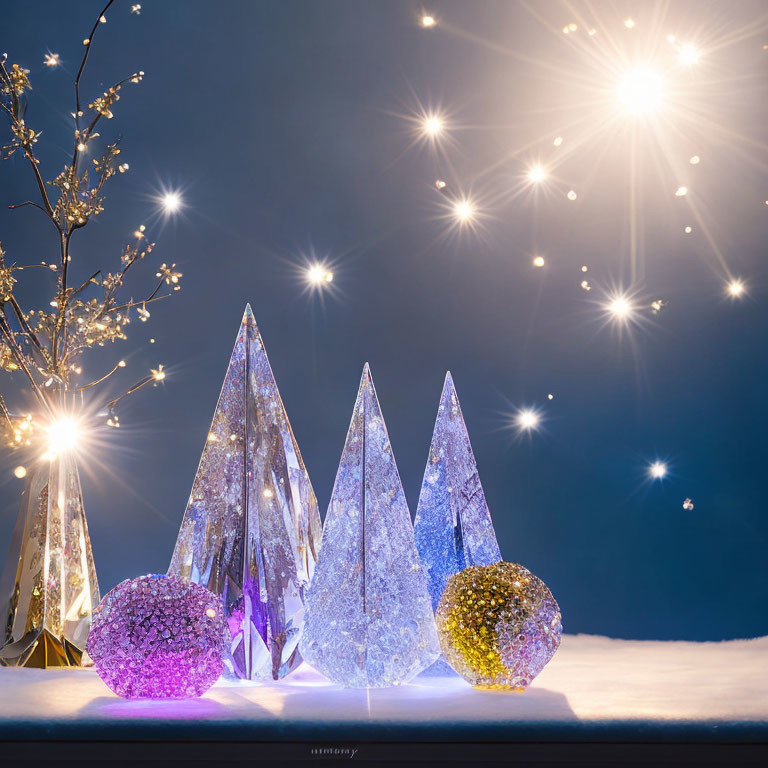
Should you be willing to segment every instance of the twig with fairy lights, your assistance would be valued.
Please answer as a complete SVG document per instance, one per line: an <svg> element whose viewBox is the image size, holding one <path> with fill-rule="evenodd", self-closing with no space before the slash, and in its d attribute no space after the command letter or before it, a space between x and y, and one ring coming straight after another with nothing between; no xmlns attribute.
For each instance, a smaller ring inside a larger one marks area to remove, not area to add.
<svg viewBox="0 0 768 768"><path fill-rule="evenodd" d="M20 153L26 161L35 181L40 198L8 206L13 210L31 206L43 213L55 228L57 256L53 262L22 265L7 262L5 253L0 246L0 370L25 377L41 409L44 421L50 422L69 407L71 398L103 383L126 366L122 360L107 373L81 384L77 377L82 375L80 356L89 349L127 338L126 329L134 315L143 322L149 318L148 304L167 297L179 288L181 273L172 265L162 264L156 271L157 283L144 299L119 298L128 271L151 254L154 244L147 239L144 225L138 228L122 253L117 271L98 270L82 282L71 285L72 258L70 248L72 236L104 210L103 186L109 179L128 170L128 164L120 161L119 139L107 144L90 168L85 165L86 154L100 134L96 130L103 119L110 120L123 87L141 82L144 73L138 70L121 79L83 107L80 89L93 41L114 0L108 0L83 43L84 50L74 82L75 99L72 159L56 177L46 180L34 148L42 134L26 123L30 87L29 71L17 63L9 64L5 53L0 60L0 106L10 125L10 139L0 147L0 158L7 159ZM34 267L57 274L51 304L52 310L23 309L15 293L19 273ZM35 422L31 415L15 416L0 394L0 432L9 446L17 447L30 444ZM127 395L166 377L161 364L109 403L107 425L120 426L113 407ZM48 54L43 63L53 69L60 64L58 54Z"/></svg>

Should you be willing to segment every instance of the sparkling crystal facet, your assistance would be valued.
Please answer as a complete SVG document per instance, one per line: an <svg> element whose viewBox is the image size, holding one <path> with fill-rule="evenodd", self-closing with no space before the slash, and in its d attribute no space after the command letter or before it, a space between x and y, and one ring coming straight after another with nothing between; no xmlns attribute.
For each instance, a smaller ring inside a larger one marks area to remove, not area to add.
<svg viewBox="0 0 768 768"><path fill-rule="evenodd" d="M301 642L302 656L314 667L333 681L349 687L382 687L404 683L431 664L440 654L427 585L414 542L413 527L390 443L367 363L363 374L325 522L321 553L307 600L307 618Z"/></svg>
<svg viewBox="0 0 768 768"><path fill-rule="evenodd" d="M80 665L90 626L92 614L99 602L99 591L84 511L79 476L75 456L64 453L50 461L39 461L28 475L20 509L0 584L0 665L43 667Z"/></svg>
<svg viewBox="0 0 768 768"><path fill-rule="evenodd" d="M226 662L230 672L241 679L281 678L302 662L297 646L304 619L304 595L313 573L321 535L321 524L315 495L293 434L250 306L245 311L168 572L200 584L222 596L233 642Z"/></svg>
<svg viewBox="0 0 768 768"><path fill-rule="evenodd" d="M228 636L220 598L201 586L172 576L149 575L124 581L106 595L95 611L87 649L102 680L118 695L129 698L182 698L200 696L213 685L223 672L222 647Z"/></svg>
<svg viewBox="0 0 768 768"><path fill-rule="evenodd" d="M450 577L470 565L489 565L502 559L458 399L450 372L445 379L415 519L415 538L421 561L427 574L432 606L436 609Z"/></svg>
<svg viewBox="0 0 768 768"><path fill-rule="evenodd" d="M462 677L476 687L519 690L526 688L552 657L559 646L562 632L561 614L557 603L545 583L521 565L505 562L499 562L488 566L471 566L450 578L437 610L436 619L441 647L448 662Z"/></svg>

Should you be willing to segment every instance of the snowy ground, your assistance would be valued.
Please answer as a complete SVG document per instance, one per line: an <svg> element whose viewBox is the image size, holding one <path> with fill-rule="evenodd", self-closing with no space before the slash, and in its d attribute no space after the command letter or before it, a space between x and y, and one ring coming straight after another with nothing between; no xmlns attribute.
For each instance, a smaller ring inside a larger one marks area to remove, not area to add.
<svg viewBox="0 0 768 768"><path fill-rule="evenodd" d="M593 636L566 636L558 653L525 694L476 691L459 678L421 677L401 688L377 690L346 690L331 684L305 665L280 683L260 684L221 681L201 699L184 701L124 701L113 695L92 670L54 670L0 669L0 739L46 736L50 738L172 736L276 740L323 737L388 739L481 738L503 739L628 737L697 738L717 739L721 736L768 740L768 637L715 643L625 641Z"/></svg>

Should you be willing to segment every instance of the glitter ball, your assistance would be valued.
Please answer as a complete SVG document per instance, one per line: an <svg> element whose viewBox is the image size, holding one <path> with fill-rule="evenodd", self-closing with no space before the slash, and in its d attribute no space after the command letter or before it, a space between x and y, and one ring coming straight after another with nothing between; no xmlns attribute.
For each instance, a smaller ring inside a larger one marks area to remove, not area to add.
<svg viewBox="0 0 768 768"><path fill-rule="evenodd" d="M468 567L450 579L438 606L436 620L441 647L448 662L466 681L479 688L524 690L550 660L559 646L562 632L560 609L546 585L523 566L502 561L492 565Z"/></svg>
<svg viewBox="0 0 768 768"><path fill-rule="evenodd" d="M214 684L223 670L222 651L226 636L226 625L219 598L202 586L172 576L148 575L122 582L105 596L95 611L86 650L94 662L99 676L116 694L128 698L183 698L200 696Z"/></svg>

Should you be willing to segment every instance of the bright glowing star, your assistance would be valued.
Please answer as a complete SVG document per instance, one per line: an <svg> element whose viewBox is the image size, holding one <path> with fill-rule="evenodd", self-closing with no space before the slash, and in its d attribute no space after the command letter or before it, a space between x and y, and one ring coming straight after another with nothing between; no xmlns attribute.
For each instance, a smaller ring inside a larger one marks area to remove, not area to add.
<svg viewBox="0 0 768 768"><path fill-rule="evenodd" d="M650 465L648 471L651 478L656 479L661 479L665 477L667 473L667 467L665 463L657 461Z"/></svg>
<svg viewBox="0 0 768 768"><path fill-rule="evenodd" d="M692 165L696 165L700 163L700 158L698 155L694 155L689 159L689 163Z"/></svg>
<svg viewBox="0 0 768 768"><path fill-rule="evenodd" d="M543 181L547 177L547 173L545 169L540 165L536 165L529 170L527 176L531 182L536 183Z"/></svg>
<svg viewBox="0 0 768 768"><path fill-rule="evenodd" d="M631 318L634 309L628 297L624 294L620 294L612 297L604 307L605 311L617 320L623 322Z"/></svg>
<svg viewBox="0 0 768 768"><path fill-rule="evenodd" d="M563 138L562 136L558 136L553 140L553 144L556 148L557 147L561 146L563 142Z"/></svg>
<svg viewBox="0 0 768 768"><path fill-rule="evenodd" d="M470 201L466 199L461 199L463 200L456 201L453 208L455 217L459 223L467 223L471 221L475 213L474 207Z"/></svg>
<svg viewBox="0 0 768 768"><path fill-rule="evenodd" d="M272 490L268 488L265 488L263 492L263 497L269 499L274 497L274 494Z"/></svg>
<svg viewBox="0 0 768 768"><path fill-rule="evenodd" d="M49 52L44 59L44 65L50 68L54 68L60 65L60 59L59 54Z"/></svg>
<svg viewBox="0 0 768 768"><path fill-rule="evenodd" d="M436 20L433 16L424 14L421 19L421 26L425 28L433 28L436 24Z"/></svg>
<svg viewBox="0 0 768 768"><path fill-rule="evenodd" d="M155 381L162 381L166 378L166 374L163 369L163 365L158 365L158 369L150 369L152 377Z"/></svg>
<svg viewBox="0 0 768 768"><path fill-rule="evenodd" d="M447 186L446 182L439 179L435 181L435 187L440 191L444 190Z"/></svg>
<svg viewBox="0 0 768 768"><path fill-rule="evenodd" d="M675 191L675 196L680 197L687 195L689 189L685 186L681 186Z"/></svg>
<svg viewBox="0 0 768 768"><path fill-rule="evenodd" d="M575 201L577 198L577 194L575 190L570 190L567 194L567 199L571 201Z"/></svg>
<svg viewBox="0 0 768 768"><path fill-rule="evenodd" d="M652 301L650 306L652 311L656 313L660 312L661 310L667 303L660 299Z"/></svg>
<svg viewBox="0 0 768 768"><path fill-rule="evenodd" d="M72 450L76 447L80 437L80 433L78 425L76 421L70 418L63 418L47 426L48 448L48 453L50 457L54 457L58 455Z"/></svg>
<svg viewBox="0 0 768 768"><path fill-rule="evenodd" d="M515 420L516 426L522 431L529 431L537 429L540 424L540 416L534 409L521 409L517 414Z"/></svg>
<svg viewBox="0 0 768 768"><path fill-rule="evenodd" d="M657 110L663 101L663 80L654 70L644 67L639 67L628 72L622 79L619 89L619 98L621 102L630 113L638 115L651 113Z"/></svg>
<svg viewBox="0 0 768 768"><path fill-rule="evenodd" d="M436 115L427 115L423 121L423 130L426 135L432 138L436 137L442 133L444 128L444 123L443 119Z"/></svg>
<svg viewBox="0 0 768 768"><path fill-rule="evenodd" d="M320 265L315 264L310 267L307 271L307 278L310 283L318 285L324 281L325 277L325 272L324 268Z"/></svg>
<svg viewBox="0 0 768 768"><path fill-rule="evenodd" d="M700 59L700 54L696 47L691 44L683 44L680 48L678 55L678 59L681 64L685 66L694 66Z"/></svg>
<svg viewBox="0 0 768 768"><path fill-rule="evenodd" d="M182 207L183 203L182 199L179 193L174 191L169 191L162 195L161 202L164 212L167 214L172 214L177 212Z"/></svg>
<svg viewBox="0 0 768 768"><path fill-rule="evenodd" d="M694 509L694 505L691 498L686 498L683 503L683 509L687 511L690 511Z"/></svg>
<svg viewBox="0 0 768 768"><path fill-rule="evenodd" d="M727 287L727 291L730 296L736 298L741 297L745 290L745 286L742 280L738 279L735 279L728 283Z"/></svg>
<svg viewBox="0 0 768 768"><path fill-rule="evenodd" d="M27 473L26 467L22 466L17 466L14 470L14 476L19 479L21 479L25 477Z"/></svg>
<svg viewBox="0 0 768 768"><path fill-rule="evenodd" d="M636 22L630 17L631 18L627 18L624 22L624 26L629 29L633 29L636 25Z"/></svg>
<svg viewBox="0 0 768 768"><path fill-rule="evenodd" d="M545 259L541 256L535 256L533 259L533 266L536 267L540 268L544 266L545 264Z"/></svg>
<svg viewBox="0 0 768 768"><path fill-rule="evenodd" d="M587 272L588 270L588 269L587 265L582 265L581 270L583 272Z"/></svg>
<svg viewBox="0 0 768 768"><path fill-rule="evenodd" d="M686 226L684 230L684 231L686 234L690 234L692 231L692 227L690 226Z"/></svg>

